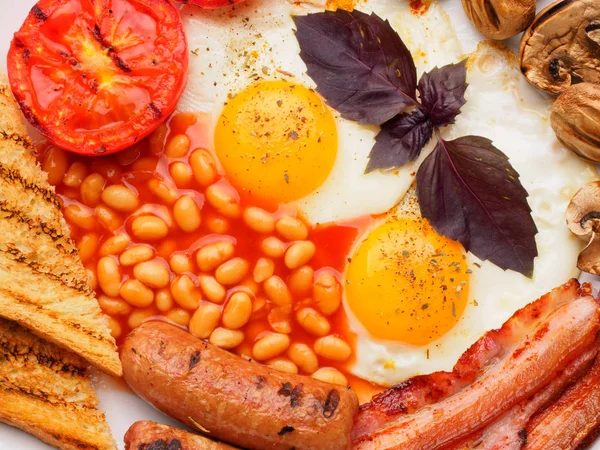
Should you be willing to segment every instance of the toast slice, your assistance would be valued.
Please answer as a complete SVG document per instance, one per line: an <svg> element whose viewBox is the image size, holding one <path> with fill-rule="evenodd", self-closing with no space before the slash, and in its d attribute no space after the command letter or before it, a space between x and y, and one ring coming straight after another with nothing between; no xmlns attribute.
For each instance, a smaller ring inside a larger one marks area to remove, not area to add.
<svg viewBox="0 0 600 450"><path fill-rule="evenodd" d="M78 356L41 339L16 323L0 318L0 421L19 428L35 436L44 442L61 449L70 450L116 450L116 446L103 413L97 409L98 401L91 386L86 362Z"/></svg>
<svg viewBox="0 0 600 450"><path fill-rule="evenodd" d="M16 321L40 336L81 356L100 369L112 375L122 376L122 369L114 340L109 331L107 320L101 311L93 292L88 285L85 271L60 210L60 202L35 157L35 150L28 136L18 106L13 98L4 75L0 75L0 316Z"/></svg>

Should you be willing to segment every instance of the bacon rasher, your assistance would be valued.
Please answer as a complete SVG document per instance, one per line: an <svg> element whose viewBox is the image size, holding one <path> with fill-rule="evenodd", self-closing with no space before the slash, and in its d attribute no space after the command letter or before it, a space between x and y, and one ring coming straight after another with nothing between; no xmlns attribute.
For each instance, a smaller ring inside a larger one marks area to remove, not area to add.
<svg viewBox="0 0 600 450"><path fill-rule="evenodd" d="M572 280L516 312L500 329L488 332L463 355L451 373L441 372L414 378L377 396L368 404L362 407L355 421L353 448L357 450L412 449L424 450L441 448L456 443L499 418L506 411L531 397L556 378L593 343L600 326L600 309L596 300L590 296L590 286L580 287L576 280Z"/></svg>

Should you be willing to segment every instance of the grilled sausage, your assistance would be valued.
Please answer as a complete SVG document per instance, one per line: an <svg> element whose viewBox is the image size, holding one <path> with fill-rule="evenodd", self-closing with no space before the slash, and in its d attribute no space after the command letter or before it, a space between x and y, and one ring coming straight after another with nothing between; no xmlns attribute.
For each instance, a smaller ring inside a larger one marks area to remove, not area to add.
<svg viewBox="0 0 600 450"><path fill-rule="evenodd" d="M304 376L281 373L260 364L243 359L196 338L183 330L164 322L152 321L145 323L130 333L121 349L125 380L138 395L168 415L215 438L249 449L273 449L340 450L349 449L351 444L350 433L358 405L357 397L351 390Z"/></svg>
<svg viewBox="0 0 600 450"><path fill-rule="evenodd" d="M210 450L235 450L235 448L223 443L217 442L202 436L191 433L184 430L168 426L149 421L137 421L128 430L124 436L125 450Z"/></svg>

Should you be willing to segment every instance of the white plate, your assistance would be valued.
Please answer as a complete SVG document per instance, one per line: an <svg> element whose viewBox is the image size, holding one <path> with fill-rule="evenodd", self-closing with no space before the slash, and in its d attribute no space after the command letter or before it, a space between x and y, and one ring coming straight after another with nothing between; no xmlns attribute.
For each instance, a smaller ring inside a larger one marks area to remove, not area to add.
<svg viewBox="0 0 600 450"><path fill-rule="evenodd" d="M132 393L123 383L101 375L97 379L96 387L100 402L100 407L105 411L110 426L120 449L124 448L122 439L126 431L132 423L138 420L152 420L177 426L176 422L152 408ZM0 69L5 71L6 63L6 54L13 34L20 26L30 8L37 2L33 0L0 0ZM460 0L439 0L450 16L458 36L463 44L464 52L474 51L481 37L473 28L464 15ZM51 448L29 435L19 430L0 423L0 450L12 450L16 449L33 450L47 450ZM548 5L552 0L538 0L538 9ZM511 47L516 48L519 40L513 38L510 42ZM600 442L592 448L600 450Z"/></svg>

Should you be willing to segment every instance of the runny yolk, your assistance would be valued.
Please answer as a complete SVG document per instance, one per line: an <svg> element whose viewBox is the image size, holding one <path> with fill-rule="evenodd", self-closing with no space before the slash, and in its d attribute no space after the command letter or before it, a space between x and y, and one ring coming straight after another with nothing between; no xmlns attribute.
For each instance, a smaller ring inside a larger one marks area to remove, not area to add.
<svg viewBox="0 0 600 450"><path fill-rule="evenodd" d="M337 132L334 118L322 99L313 91L303 86L285 81L265 81L253 85L233 97L225 106L217 122L215 132L215 150L228 179L244 196L248 196L256 202L272 205L289 202L306 196L318 188L328 176L335 162L337 151Z"/></svg>
<svg viewBox="0 0 600 450"><path fill-rule="evenodd" d="M370 233L352 256L346 270L344 287L348 304L353 313L368 331L377 338L396 341L417 346L429 344L448 332L459 320L465 308L468 297L469 277L465 251L461 244L439 235L425 219L399 219L381 225Z"/></svg>

